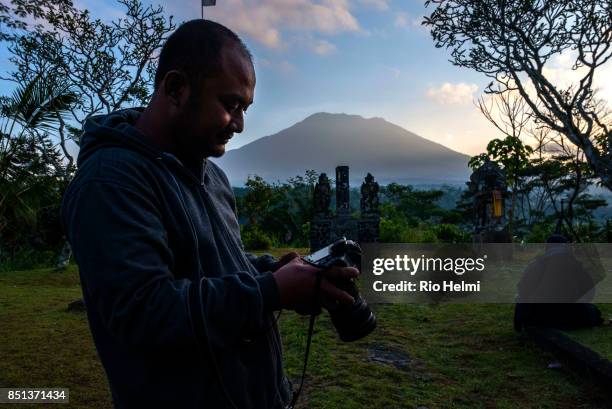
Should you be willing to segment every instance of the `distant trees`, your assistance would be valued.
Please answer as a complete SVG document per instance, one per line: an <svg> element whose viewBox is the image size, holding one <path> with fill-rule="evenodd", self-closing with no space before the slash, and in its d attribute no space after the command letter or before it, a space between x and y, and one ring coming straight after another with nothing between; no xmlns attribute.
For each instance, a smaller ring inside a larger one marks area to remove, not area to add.
<svg viewBox="0 0 612 409"><path fill-rule="evenodd" d="M609 205L606 200L594 197L589 188L596 184L597 176L594 171L588 164L582 151L567 141L564 136L550 132L542 133L535 149L536 153L523 173L524 187L522 194L531 195L535 188L544 192L544 203L550 207L556 220L556 230L564 232L575 241L590 241L600 228L595 222L593 214L596 209ZM547 214L543 211L538 211L536 220L545 220Z"/></svg>
<svg viewBox="0 0 612 409"><path fill-rule="evenodd" d="M309 247L309 228L313 213L313 194L318 175L314 170L307 170L304 176L300 175L290 178L286 182L269 183L259 176L250 176L245 183L245 187L237 197L238 215L244 222L242 232L244 244L248 248L267 248L275 245L280 246Z"/></svg>
<svg viewBox="0 0 612 409"><path fill-rule="evenodd" d="M304 175L293 177L284 182L271 183L256 175L248 178L244 188L236 188L237 204L243 242L248 249L266 249L270 247L309 247L310 222L313 216L313 202L314 188L318 178L317 172L309 169ZM445 190L425 189L417 189L412 186L393 183L381 188L380 197L381 207L380 241L385 242L470 242L470 233L459 226L460 215L457 210L441 208L440 203L445 195L458 196L459 191L448 186ZM352 189L357 196L352 198L354 203L358 203L359 189Z"/></svg>
<svg viewBox="0 0 612 409"><path fill-rule="evenodd" d="M550 137L545 133L540 132L537 147L534 149L522 142L518 137L510 135L503 139L494 139L488 144L486 152L472 157L468 164L475 170L487 159L497 162L506 171L506 182L511 191L511 204L508 214L508 226L511 234L517 233L523 238L529 235L529 231L541 224L549 235L553 230L567 235L576 241L590 241L598 229L592 213L600 207L608 205L606 200L593 197L587 188L594 185L596 176L585 160L582 151L567 143L562 136L555 135ZM538 236L538 241L547 238Z"/></svg>
<svg viewBox="0 0 612 409"><path fill-rule="evenodd" d="M395 183L391 183L381 188L381 213L380 236L381 242L417 242L421 243L452 242L466 242L470 240L469 233L460 227L461 215L457 210L451 210L440 207L442 197L450 191L434 189L417 189L409 185L402 185Z"/></svg>
<svg viewBox="0 0 612 409"><path fill-rule="evenodd" d="M507 0L477 1L463 0L428 0L425 5L435 7L431 15L425 18L424 24L430 28L436 46L451 50L451 62L458 66L470 68L493 79L485 91L491 94L518 93L527 106L529 115L536 122L563 136L584 154L584 158L595 175L608 189L612 189L612 124L609 109L597 98L593 83L596 72L612 58L612 3L607 0L569 0L541 1ZM553 57L561 55L573 59L572 69L580 79L569 86L555 84L549 70Z"/></svg>

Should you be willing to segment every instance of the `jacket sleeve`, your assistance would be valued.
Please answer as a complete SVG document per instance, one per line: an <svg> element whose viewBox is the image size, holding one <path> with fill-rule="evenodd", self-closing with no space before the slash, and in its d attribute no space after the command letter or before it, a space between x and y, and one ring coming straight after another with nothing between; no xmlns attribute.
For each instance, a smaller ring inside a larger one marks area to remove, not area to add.
<svg viewBox="0 0 612 409"><path fill-rule="evenodd" d="M83 290L93 312L97 314L108 332L119 341L131 346L158 348L164 347L193 348L203 341L226 342L266 327L267 308L275 308L278 304L278 290L271 274L254 277L244 272L222 278L205 278L198 282L175 279L169 267L173 256L167 242L166 232L153 195L124 184L106 180L92 180L82 186L66 199L63 208L63 219L80 271Z"/></svg>
<svg viewBox="0 0 612 409"><path fill-rule="evenodd" d="M245 253L246 257L251 263L260 273L277 271L278 267L278 261L273 256L269 254L265 254L261 256L256 255L251 253Z"/></svg>

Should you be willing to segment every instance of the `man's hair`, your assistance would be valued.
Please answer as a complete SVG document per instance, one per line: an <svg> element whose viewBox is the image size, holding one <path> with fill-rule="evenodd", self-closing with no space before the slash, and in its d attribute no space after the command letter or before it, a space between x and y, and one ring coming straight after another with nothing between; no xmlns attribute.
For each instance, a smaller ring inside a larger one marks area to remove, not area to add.
<svg viewBox="0 0 612 409"><path fill-rule="evenodd" d="M168 71L178 69L184 72L190 81L190 85L198 87L204 79L220 72L221 68L221 50L228 44L236 45L252 65L252 56L245 44L233 31L218 23L209 20L195 19L184 23L169 36L161 50L154 84L156 90Z"/></svg>

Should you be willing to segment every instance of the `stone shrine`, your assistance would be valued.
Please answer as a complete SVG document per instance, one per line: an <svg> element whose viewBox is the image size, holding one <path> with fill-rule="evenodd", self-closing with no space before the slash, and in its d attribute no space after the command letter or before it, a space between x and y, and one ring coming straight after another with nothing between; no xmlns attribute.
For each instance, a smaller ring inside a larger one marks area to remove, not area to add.
<svg viewBox="0 0 612 409"><path fill-rule="evenodd" d="M330 244L334 241L344 236L348 239L355 240L360 243L377 242L379 237L379 228L380 216L378 195L380 186L374 181L374 177L368 173L361 187L360 216L358 220L351 215L350 199L349 166L337 166L336 171L336 210L334 215L329 209L331 196L330 180L325 173L321 174L315 188L313 201L314 207L314 213L310 229L310 245L311 251L315 251Z"/></svg>
<svg viewBox="0 0 612 409"><path fill-rule="evenodd" d="M474 238L474 242L487 243L500 243L511 242L509 235L507 224L506 209L506 200L509 195L506 180L506 174L497 163L491 161L487 158L483 164L471 174L470 180L467 184L470 191L473 195L474 204L473 208Z"/></svg>

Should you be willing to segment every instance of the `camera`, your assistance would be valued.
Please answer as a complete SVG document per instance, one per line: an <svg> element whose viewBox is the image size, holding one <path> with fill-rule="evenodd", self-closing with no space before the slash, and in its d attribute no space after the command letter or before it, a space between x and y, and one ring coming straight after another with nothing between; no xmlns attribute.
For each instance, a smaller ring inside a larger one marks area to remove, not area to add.
<svg viewBox="0 0 612 409"><path fill-rule="evenodd" d="M351 295L355 301L352 305L348 306L343 305L330 312L332 322L342 341L349 342L358 340L370 334L376 328L376 318L367 303L360 295L354 281L350 279L329 279L332 284ZM343 238L303 258L307 263L324 269L336 266L361 268L361 249L357 243Z"/></svg>

